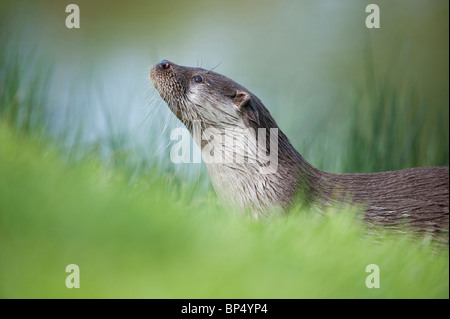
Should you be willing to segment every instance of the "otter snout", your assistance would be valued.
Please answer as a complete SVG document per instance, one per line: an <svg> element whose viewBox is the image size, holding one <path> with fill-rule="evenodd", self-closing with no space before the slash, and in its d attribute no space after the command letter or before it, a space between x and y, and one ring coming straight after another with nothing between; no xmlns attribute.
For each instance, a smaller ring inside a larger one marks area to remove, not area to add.
<svg viewBox="0 0 450 319"><path fill-rule="evenodd" d="M170 68L171 67L171 63L170 62L166 60L162 60L162 61L156 64L155 67L156 69L161 70L165 70Z"/></svg>
<svg viewBox="0 0 450 319"><path fill-rule="evenodd" d="M152 82L156 84L157 80L157 72L163 72L171 68L172 64L170 61L166 60L163 60L153 66L150 71L150 75Z"/></svg>

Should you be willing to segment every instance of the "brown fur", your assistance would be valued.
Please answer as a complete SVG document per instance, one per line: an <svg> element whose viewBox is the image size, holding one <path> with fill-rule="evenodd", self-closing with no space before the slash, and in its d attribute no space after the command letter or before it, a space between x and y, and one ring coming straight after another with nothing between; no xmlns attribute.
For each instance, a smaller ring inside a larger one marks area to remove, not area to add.
<svg viewBox="0 0 450 319"><path fill-rule="evenodd" d="M283 132L279 129L278 140L278 171L271 176L259 175L253 172L246 172L249 166L232 167L224 174L234 174L234 180L245 183L236 183L244 186L231 196L242 198L246 208L254 208L262 213L270 207L258 204L262 202L288 208L299 193L305 194L308 202L327 206L337 202L348 200L366 207L365 219L369 222L397 228L406 223L417 231L448 232L449 226L449 167L436 167L410 168L398 171L364 174L335 174L321 171L311 165L297 152ZM242 121L246 126L254 129L265 128L268 135L269 129L279 127L264 105L257 97L240 85L225 76L208 70L179 66L168 61L164 61L152 67L151 78L163 98L177 117L190 129L192 119L200 120L203 126L226 127L235 125L236 119ZM202 94L201 98L194 101L207 101L203 103L193 102L192 94ZM203 77L202 83L195 83L192 78L199 75ZM219 186L221 193L226 193L231 185ZM167 63L171 66L166 69L161 67L163 62ZM228 107L231 103L236 109Z"/></svg>

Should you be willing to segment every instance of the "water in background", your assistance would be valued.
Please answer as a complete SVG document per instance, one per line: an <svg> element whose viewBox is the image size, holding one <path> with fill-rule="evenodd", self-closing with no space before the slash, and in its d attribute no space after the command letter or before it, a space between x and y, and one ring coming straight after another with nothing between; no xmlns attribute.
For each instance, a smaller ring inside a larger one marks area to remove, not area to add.
<svg viewBox="0 0 450 319"><path fill-rule="evenodd" d="M425 101L428 109L444 121L446 132L442 138L448 142L449 69L448 62L448 1L350 1L185 1L71 1L79 5L81 13L81 29L67 29L65 25L67 1L10 1L0 0L1 50L21 59L20 68L27 76L41 78L47 71L51 74L47 87L46 118L53 135L64 137L68 145L85 144L88 148L109 158L112 153L121 153L140 167L156 165L162 169L176 169L181 176L186 178L203 176L201 165L175 165L169 161L170 129L181 125L170 113L151 86L149 72L151 66L164 58L179 64L211 68L235 80L260 97L293 143L310 162L322 169L339 172L346 169L345 160L349 141L346 137L348 120L354 112L353 105L361 105L361 113L368 104L359 104L365 91L381 83L403 96L413 89L416 101ZM373 2L379 5L381 12L381 29L370 30L365 27L365 6ZM26 85L22 85L21 92L26 95ZM2 86L9 79L2 78ZM372 121L361 116L361 121ZM424 163L432 166L441 163Z"/></svg>

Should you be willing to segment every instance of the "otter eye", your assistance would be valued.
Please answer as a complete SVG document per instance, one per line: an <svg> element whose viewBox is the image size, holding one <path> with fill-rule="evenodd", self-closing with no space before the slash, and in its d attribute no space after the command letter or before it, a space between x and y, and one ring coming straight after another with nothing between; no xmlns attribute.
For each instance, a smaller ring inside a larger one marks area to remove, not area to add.
<svg viewBox="0 0 450 319"><path fill-rule="evenodd" d="M200 75L195 75L193 78L194 82L199 83L200 83L204 80L203 79Z"/></svg>

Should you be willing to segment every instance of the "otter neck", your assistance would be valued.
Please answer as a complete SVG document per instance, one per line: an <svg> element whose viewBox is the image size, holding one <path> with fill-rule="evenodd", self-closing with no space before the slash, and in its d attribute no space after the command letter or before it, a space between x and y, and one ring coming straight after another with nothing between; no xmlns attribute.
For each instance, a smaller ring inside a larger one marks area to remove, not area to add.
<svg viewBox="0 0 450 319"><path fill-rule="evenodd" d="M234 128L217 130L212 127L203 128L201 135L193 127L188 125L195 142L201 147L203 158L207 167L213 187L220 198L225 202L244 209L257 210L261 215L273 208L287 209L299 192L309 198L318 192L317 188L320 172L310 164L297 152L283 132L277 127L270 129L253 129L243 126L238 129Z"/></svg>

